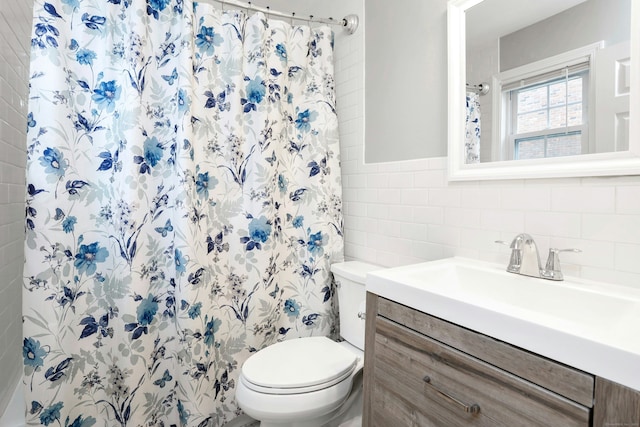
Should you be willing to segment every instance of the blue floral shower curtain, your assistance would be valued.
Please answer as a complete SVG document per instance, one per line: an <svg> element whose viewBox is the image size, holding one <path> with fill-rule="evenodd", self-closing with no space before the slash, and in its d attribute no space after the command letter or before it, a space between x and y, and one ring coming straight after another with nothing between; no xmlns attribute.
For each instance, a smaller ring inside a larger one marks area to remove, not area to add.
<svg viewBox="0 0 640 427"><path fill-rule="evenodd" d="M94 426L218 426L240 414L233 396L240 366L251 353L282 339L334 333L335 315L329 265L343 257L341 195L332 57L332 32L327 26L312 29L237 11L222 11L186 0L39 0L35 3L29 109L24 303L24 376L28 425Z"/></svg>
<svg viewBox="0 0 640 427"><path fill-rule="evenodd" d="M479 94L474 92L467 92L466 97L466 112L465 135L465 163L467 164L480 163L481 125L481 118Z"/></svg>

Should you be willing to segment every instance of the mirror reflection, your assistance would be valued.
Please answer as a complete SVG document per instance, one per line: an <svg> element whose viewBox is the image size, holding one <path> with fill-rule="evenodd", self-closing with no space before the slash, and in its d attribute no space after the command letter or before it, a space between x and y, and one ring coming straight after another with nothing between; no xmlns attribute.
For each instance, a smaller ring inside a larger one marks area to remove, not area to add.
<svg viewBox="0 0 640 427"><path fill-rule="evenodd" d="M631 0L485 0L466 11L466 116L464 157L467 164L505 160L525 160L629 150L628 128L629 106Z"/></svg>

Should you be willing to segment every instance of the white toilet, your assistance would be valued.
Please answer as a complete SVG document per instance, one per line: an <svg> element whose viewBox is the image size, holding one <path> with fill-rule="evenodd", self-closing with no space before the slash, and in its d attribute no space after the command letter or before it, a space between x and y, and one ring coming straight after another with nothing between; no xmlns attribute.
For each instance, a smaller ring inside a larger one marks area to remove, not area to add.
<svg viewBox="0 0 640 427"><path fill-rule="evenodd" d="M345 414L362 413L362 383L361 374L364 356L365 306L365 279L367 272L377 270L381 267L356 261L350 261L330 266L337 284L340 318L340 333L345 341L337 342L325 337L312 337L293 339L274 344L250 356L242 366L236 393L237 403L245 413L260 422L261 427L279 426L300 427L338 426L340 417Z"/></svg>

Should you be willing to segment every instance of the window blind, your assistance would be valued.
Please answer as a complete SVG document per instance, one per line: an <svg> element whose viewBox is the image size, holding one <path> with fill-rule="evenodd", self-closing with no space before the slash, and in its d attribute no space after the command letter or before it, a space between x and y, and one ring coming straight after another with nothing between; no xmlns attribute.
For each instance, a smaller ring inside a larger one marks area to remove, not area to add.
<svg viewBox="0 0 640 427"><path fill-rule="evenodd" d="M530 77L519 79L502 85L502 91L506 92L547 82L556 79L564 78L570 76L589 70L590 66L590 61L587 59L572 65L565 66L553 70L530 76Z"/></svg>

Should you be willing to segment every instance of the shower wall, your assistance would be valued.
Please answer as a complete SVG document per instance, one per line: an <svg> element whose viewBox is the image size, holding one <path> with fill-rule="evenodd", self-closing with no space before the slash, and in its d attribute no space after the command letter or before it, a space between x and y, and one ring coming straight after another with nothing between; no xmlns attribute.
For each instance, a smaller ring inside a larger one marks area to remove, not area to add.
<svg viewBox="0 0 640 427"><path fill-rule="evenodd" d="M22 372L21 349L22 326L21 321L21 295L22 283L24 227L24 191L26 154L25 148L29 58L32 6L30 1L5 1L0 8L0 367L0 415L4 412Z"/></svg>

